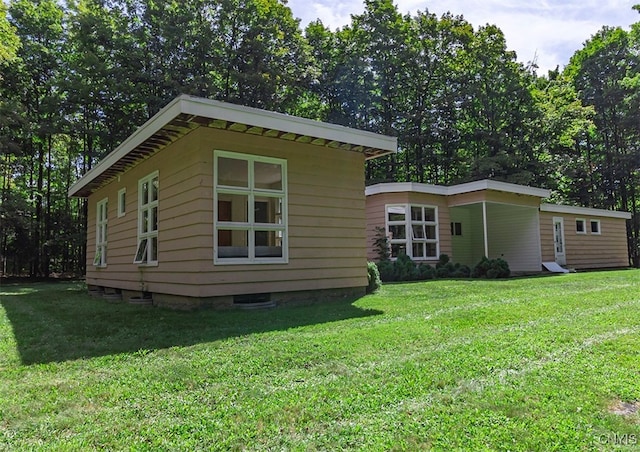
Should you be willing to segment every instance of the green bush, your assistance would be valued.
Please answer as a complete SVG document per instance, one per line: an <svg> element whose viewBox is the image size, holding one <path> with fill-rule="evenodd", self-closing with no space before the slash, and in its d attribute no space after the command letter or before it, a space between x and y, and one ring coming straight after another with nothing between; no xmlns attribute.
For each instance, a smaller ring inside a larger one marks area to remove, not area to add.
<svg viewBox="0 0 640 452"><path fill-rule="evenodd" d="M382 284L378 268L374 262L367 262L368 281L368 285L366 289L366 293L368 294L376 292L379 290Z"/></svg>
<svg viewBox="0 0 640 452"><path fill-rule="evenodd" d="M430 265L428 264L422 263L417 266L419 278L421 280L425 280L434 279L435 277L435 272L434 268Z"/></svg>
<svg viewBox="0 0 640 452"><path fill-rule="evenodd" d="M389 260L385 260L379 262L376 264L379 272L380 277L383 282L390 282L396 280L395 275L395 263Z"/></svg>
<svg viewBox="0 0 640 452"><path fill-rule="evenodd" d="M416 264L412 261L410 257L405 254L400 254L395 262L395 272L396 280L401 281L414 281L419 279L419 275Z"/></svg>
<svg viewBox="0 0 640 452"><path fill-rule="evenodd" d="M474 268L472 273L472 277L477 278L486 278L490 279L503 278L510 276L510 270L507 262L501 258L493 259L488 259L485 255L481 260Z"/></svg>

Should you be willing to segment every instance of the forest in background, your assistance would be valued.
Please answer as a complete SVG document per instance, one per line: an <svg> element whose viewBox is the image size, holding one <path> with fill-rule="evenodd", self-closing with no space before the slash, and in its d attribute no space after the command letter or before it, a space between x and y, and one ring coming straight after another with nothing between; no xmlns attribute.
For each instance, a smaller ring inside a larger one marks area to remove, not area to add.
<svg viewBox="0 0 640 452"><path fill-rule="evenodd" d="M391 0L364 0L365 10L342 29L332 31L316 20L303 29L282 0L95 0L13 0L0 5L0 253L2 274L39 276L85 273L86 200L67 198L68 187L174 97L184 93L325 121L398 137L399 153L370 161L366 168L367 183L400 180L448 185L487 178L551 189L556 203L633 212L627 224L631 266L640 264L640 21L627 30L605 26L575 52L566 68L538 75L535 62L520 63L496 25L474 26L459 15L401 14Z"/></svg>

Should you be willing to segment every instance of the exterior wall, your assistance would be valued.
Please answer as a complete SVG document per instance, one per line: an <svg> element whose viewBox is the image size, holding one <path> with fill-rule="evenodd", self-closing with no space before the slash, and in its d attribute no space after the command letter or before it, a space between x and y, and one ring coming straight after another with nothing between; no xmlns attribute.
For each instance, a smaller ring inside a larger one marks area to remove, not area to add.
<svg viewBox="0 0 640 452"><path fill-rule="evenodd" d="M540 212L540 230L542 257L543 262L555 262L553 231L553 217L562 217L564 221L564 227L566 266L577 269L625 267L629 265L626 235L626 223L624 219L584 215L567 214L552 212ZM592 234L588 229L586 234L576 234L575 222L576 218L586 219L588 228L590 219L600 219L601 234Z"/></svg>
<svg viewBox="0 0 640 452"><path fill-rule="evenodd" d="M487 210L489 258L501 258L507 261L512 272L536 272L541 270L541 250L540 246L538 212L537 208L488 203Z"/></svg>
<svg viewBox="0 0 640 452"><path fill-rule="evenodd" d="M375 231L376 227L385 227L385 206L388 204L409 204L438 206L438 226L439 248L440 254L446 254L453 258L452 253L452 246L450 230L450 221L449 208L446 200L444 196L409 192L400 192L398 193L386 193L368 196L366 198L366 233L367 237L366 241L367 259L374 261L378 259L378 257L374 250ZM438 259L426 261L427 262L434 262Z"/></svg>
<svg viewBox="0 0 640 452"><path fill-rule="evenodd" d="M362 287L367 286L365 247L364 156L360 153L337 150L271 138L201 127L145 160L89 197L87 284L139 291L144 284L144 291L192 297L213 297L242 294ZM213 265L213 153L215 149L287 159L288 205L288 245L289 263L283 264ZM132 264L137 244L138 179L159 170L158 265L145 267ZM107 196L109 200L108 264L106 268L96 268L92 265L95 246L95 203ZM124 187L127 191L127 214L117 219L117 191Z"/></svg>

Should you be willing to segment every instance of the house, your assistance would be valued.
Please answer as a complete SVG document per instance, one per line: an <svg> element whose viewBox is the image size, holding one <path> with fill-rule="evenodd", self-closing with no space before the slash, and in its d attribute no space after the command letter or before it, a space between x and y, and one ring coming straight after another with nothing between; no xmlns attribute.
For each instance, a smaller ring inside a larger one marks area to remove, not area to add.
<svg viewBox="0 0 640 452"><path fill-rule="evenodd" d="M87 265L86 280L89 288L127 297L152 295L154 304L185 308L209 305L226 306L243 303L277 303L298 300L341 298L362 295L367 284L364 182L365 160L397 151L396 138L267 111L183 95L174 99L71 187L68 195L88 198Z"/></svg>
<svg viewBox="0 0 640 452"><path fill-rule="evenodd" d="M490 180L482 180L451 186L433 185L407 182L377 184L366 188L367 247L369 260L377 259L373 246L378 228L382 228L389 239L393 259L403 252L417 262L436 263L441 254L446 254L455 262L471 266L479 262L483 256L505 259L514 273L540 272L543 263L554 262L560 265L577 269L621 267L629 266L625 220L631 218L630 213L543 203L550 195L549 190Z"/></svg>

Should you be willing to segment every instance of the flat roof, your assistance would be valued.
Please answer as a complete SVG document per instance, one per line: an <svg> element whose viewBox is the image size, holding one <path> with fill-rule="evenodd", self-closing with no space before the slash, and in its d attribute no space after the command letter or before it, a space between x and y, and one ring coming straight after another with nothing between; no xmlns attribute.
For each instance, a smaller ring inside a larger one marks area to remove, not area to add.
<svg viewBox="0 0 640 452"><path fill-rule="evenodd" d="M550 190L498 181L487 179L450 186L408 182L382 183L366 187L365 192L366 196L384 193L412 192L447 196L452 195L485 190L490 190L546 198L550 196L551 192Z"/></svg>
<svg viewBox="0 0 640 452"><path fill-rule="evenodd" d="M69 196L85 197L120 173L133 166L143 159L172 143L192 131L201 126L310 144L322 147L364 153L366 160L397 152L397 138L294 116L187 95L181 95L174 99L127 138L121 144L78 180L69 190Z"/></svg>
<svg viewBox="0 0 640 452"><path fill-rule="evenodd" d="M571 214L588 217L589 216L596 216L625 219L629 219L633 216L630 212L620 211L615 211L602 209L563 205L553 204L541 204L540 210L546 212Z"/></svg>

